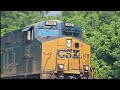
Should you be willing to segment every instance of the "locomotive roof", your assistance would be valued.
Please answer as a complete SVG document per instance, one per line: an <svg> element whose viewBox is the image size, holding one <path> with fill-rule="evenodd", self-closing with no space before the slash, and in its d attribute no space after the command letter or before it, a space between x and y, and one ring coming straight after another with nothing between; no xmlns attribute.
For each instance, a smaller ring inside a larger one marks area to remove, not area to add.
<svg viewBox="0 0 120 90"><path fill-rule="evenodd" d="M58 23L63 22L59 20L48 20L44 21L41 21L27 26L22 29L30 27L34 25L42 23L48 21L56 21Z"/></svg>

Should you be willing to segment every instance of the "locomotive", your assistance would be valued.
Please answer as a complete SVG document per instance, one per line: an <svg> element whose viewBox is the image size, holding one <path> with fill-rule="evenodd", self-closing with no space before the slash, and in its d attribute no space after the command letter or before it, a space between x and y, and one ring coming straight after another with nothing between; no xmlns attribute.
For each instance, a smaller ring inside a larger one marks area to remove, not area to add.
<svg viewBox="0 0 120 90"><path fill-rule="evenodd" d="M32 79L30 78L35 79L81 79L85 78L87 79L92 78L92 72L90 60L91 49L90 45L89 45L83 41L82 36L82 29L76 25L72 23L68 23L57 20L48 20L46 21L42 21L28 26L21 29L12 31L7 33L2 37L1 38L1 78L18 79L18 78L23 79Z"/></svg>

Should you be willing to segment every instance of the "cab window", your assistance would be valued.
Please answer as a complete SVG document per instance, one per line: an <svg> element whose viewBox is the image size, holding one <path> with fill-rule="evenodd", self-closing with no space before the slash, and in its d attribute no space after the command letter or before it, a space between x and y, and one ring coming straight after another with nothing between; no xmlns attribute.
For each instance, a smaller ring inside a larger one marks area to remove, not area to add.
<svg viewBox="0 0 120 90"><path fill-rule="evenodd" d="M59 30L57 29L37 29L36 34L36 36L46 37L49 36L54 37L59 36Z"/></svg>

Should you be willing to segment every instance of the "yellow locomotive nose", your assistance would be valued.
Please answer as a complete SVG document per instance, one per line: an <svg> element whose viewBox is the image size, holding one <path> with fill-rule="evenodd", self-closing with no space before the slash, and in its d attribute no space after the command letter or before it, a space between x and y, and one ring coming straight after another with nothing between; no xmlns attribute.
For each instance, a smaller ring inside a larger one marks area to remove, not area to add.
<svg viewBox="0 0 120 90"><path fill-rule="evenodd" d="M64 73L69 74L80 74L81 70L83 73L85 68L85 71L89 71L90 57L90 49L89 45L85 44L85 43L80 41L79 39L71 37L61 37L63 38L58 38L53 40L49 40L45 42L43 42L42 47L42 70L45 71L53 71L54 73L58 73L58 71L64 71Z"/></svg>

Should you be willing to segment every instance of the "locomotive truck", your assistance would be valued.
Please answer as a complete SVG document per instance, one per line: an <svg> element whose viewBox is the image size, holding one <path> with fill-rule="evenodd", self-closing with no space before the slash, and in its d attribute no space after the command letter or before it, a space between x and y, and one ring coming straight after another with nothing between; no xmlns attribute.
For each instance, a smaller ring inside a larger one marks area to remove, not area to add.
<svg viewBox="0 0 120 90"><path fill-rule="evenodd" d="M2 37L1 38L1 78L18 79L16 78L24 79L28 78L37 79L81 79L85 78L87 79L92 77L91 63L90 60L91 49L90 45L89 45L83 41L82 36L82 29L76 25L72 23L68 23L57 20L48 20L46 21L42 21L17 30L12 31L7 33Z"/></svg>

